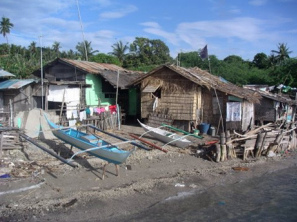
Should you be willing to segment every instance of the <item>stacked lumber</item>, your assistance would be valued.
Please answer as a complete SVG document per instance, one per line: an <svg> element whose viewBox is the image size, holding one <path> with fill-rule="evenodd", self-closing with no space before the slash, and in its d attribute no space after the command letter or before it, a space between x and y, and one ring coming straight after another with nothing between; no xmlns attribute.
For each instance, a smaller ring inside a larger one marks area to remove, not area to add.
<svg viewBox="0 0 297 222"><path fill-rule="evenodd" d="M82 121L84 126L90 124L103 130L116 129L119 123L118 121L119 119L117 114L112 114L109 112L103 112L95 116L93 116Z"/></svg>
<svg viewBox="0 0 297 222"><path fill-rule="evenodd" d="M19 128L9 127L0 127L0 159L2 156L3 150L22 149L24 146L23 142L19 139Z"/></svg>
<svg viewBox="0 0 297 222"><path fill-rule="evenodd" d="M243 134L240 134L234 131L232 135L227 131L226 133L221 133L220 139L220 143L216 144L216 161L218 162L223 161L234 158L240 156L245 160L250 156L256 158L262 156L266 156L271 157L276 155L281 154L288 150L296 149L297 144L296 141L296 128L295 124L291 124L286 127L288 128L281 127L270 123L256 128Z"/></svg>

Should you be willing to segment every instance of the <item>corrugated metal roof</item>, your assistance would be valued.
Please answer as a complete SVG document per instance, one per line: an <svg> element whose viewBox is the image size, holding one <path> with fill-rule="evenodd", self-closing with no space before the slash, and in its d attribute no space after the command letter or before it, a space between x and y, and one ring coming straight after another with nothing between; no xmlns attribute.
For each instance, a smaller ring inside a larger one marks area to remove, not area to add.
<svg viewBox="0 0 297 222"><path fill-rule="evenodd" d="M15 75L10 73L6 71L1 68L0 69L0 77L15 77Z"/></svg>
<svg viewBox="0 0 297 222"><path fill-rule="evenodd" d="M92 62L86 61L66 59L64 58L58 58L53 61L52 62L47 64L44 68L45 70L49 67L51 67L55 66L59 63L69 66L75 67L75 69L77 69L88 74L100 75L101 76L112 85L116 87L118 82L118 87L122 89L126 89L128 84L132 81L139 77L139 76L144 73L139 71L134 71L128 70L116 65L112 64ZM40 69L33 72L34 75L40 77ZM117 74L119 70L119 80L117 83Z"/></svg>
<svg viewBox="0 0 297 222"><path fill-rule="evenodd" d="M91 74L100 75L112 85L116 87L118 83L118 87L122 89L126 89L128 84L132 81L139 77L144 72L134 71L128 70L116 65L112 64L100 63L85 61L66 59L62 59L60 58L59 60L71 65L86 72ZM119 80L117 83L117 74L119 70Z"/></svg>
<svg viewBox="0 0 297 222"><path fill-rule="evenodd" d="M85 71L92 74L99 74L104 71L112 71L116 72L119 70L120 72L129 73L139 73L141 72L132 71L128 70L116 65L112 64L103 63L91 62L87 61L75 60L60 58L60 60L72 65Z"/></svg>
<svg viewBox="0 0 297 222"><path fill-rule="evenodd" d="M35 81L34 79L27 79L23 80L17 79L10 79L12 80L8 80L1 82L0 83L0 90L11 89L18 89Z"/></svg>

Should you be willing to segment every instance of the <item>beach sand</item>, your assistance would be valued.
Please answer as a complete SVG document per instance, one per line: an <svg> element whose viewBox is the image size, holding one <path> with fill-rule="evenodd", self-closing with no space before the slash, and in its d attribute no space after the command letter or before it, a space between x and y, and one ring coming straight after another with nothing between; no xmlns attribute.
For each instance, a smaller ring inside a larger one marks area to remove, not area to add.
<svg viewBox="0 0 297 222"><path fill-rule="evenodd" d="M147 151L138 149L127 159L126 163L120 166L119 175L115 175L115 167L112 163L107 166L106 177L102 179L102 168L105 162L97 158L82 154L73 162L79 166L74 168L62 163L33 145L28 145L24 152L16 151L11 151L9 157L4 158L1 164L2 173L6 170L12 178L0 178L0 221L120 221L121 217L143 211L167 198L174 197L183 192L188 192L192 190L203 190L215 186L225 186L287 168L297 166L296 151L287 152L272 158L263 157L257 158L250 158L244 161L239 158L217 163L208 159L199 158L188 150L166 145L167 153L157 150ZM58 140L41 141L42 145L49 147L66 156L69 150L69 146L62 143ZM141 127L123 125L121 130L113 132L126 138L130 132L139 135L144 132ZM201 143L215 139L205 136L204 140L192 139L196 147ZM162 143L146 137L150 141L162 146Z"/></svg>

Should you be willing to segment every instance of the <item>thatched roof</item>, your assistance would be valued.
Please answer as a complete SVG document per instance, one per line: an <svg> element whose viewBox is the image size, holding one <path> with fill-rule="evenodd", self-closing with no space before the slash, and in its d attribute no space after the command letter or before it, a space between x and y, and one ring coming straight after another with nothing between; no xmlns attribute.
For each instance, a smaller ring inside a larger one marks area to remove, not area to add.
<svg viewBox="0 0 297 222"><path fill-rule="evenodd" d="M258 92L261 96L274 101L279 102L290 105L297 105L297 101L290 98L290 96L286 94L279 94L271 93L268 91L264 91L255 87L248 86L244 86L244 87L252 90Z"/></svg>
<svg viewBox="0 0 297 222"><path fill-rule="evenodd" d="M149 77L155 74L160 72L165 69L169 69L191 81L196 84L206 88L211 89L218 90L227 94L235 96L239 98L245 99L250 102L255 103L260 103L261 96L257 92L237 86L217 76L213 75L208 72L197 67L191 68L186 68L180 67L173 65L163 65L159 67L146 74L141 76L132 82L131 85L137 85L144 80ZM184 86L187 87L189 86Z"/></svg>

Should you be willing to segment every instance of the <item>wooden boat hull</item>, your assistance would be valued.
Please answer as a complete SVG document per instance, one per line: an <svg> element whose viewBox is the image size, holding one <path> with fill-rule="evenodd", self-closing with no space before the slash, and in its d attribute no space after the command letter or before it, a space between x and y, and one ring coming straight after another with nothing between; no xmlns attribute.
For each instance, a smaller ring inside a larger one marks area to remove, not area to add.
<svg viewBox="0 0 297 222"><path fill-rule="evenodd" d="M151 127L142 123L138 120L138 121L141 126L148 134L161 141L167 144L168 143L171 145L178 146L176 147L184 148L190 145L191 143L192 142L188 140L179 135L162 129L158 128Z"/></svg>
<svg viewBox="0 0 297 222"><path fill-rule="evenodd" d="M61 140L77 148L82 150L86 150L92 148L97 147L99 148L88 152L90 154L114 164L120 164L126 161L126 160L132 152L119 149L118 147L107 142L90 134L87 134L71 128L63 128L59 130L60 126L53 123L46 118L50 127L53 131L54 135Z"/></svg>

